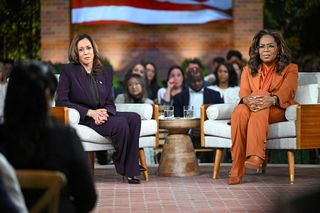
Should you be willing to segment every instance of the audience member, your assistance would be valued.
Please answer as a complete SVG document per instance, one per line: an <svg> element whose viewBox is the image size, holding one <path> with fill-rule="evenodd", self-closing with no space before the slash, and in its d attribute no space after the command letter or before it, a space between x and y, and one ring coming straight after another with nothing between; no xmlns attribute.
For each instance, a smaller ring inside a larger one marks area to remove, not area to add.
<svg viewBox="0 0 320 213"><path fill-rule="evenodd" d="M265 155L266 139L270 123L285 121L285 109L290 106L297 103L294 99L297 86L298 74L298 66L290 63L290 51L280 33L274 30L261 30L254 36L249 51L249 65L245 67L241 76L240 92L239 95L241 100L239 105L235 109L231 117L231 133L232 145L231 149L232 159L232 165L228 182L231 185L240 183L242 178L245 174L245 169L259 169L266 159Z"/></svg>
<svg viewBox="0 0 320 213"><path fill-rule="evenodd" d="M173 101L174 111L174 117L183 117L183 106L194 106L194 117L200 118L200 108L202 104L207 104L222 103L223 101L220 96L219 92L204 87L204 83L203 76L199 68L190 68L187 73L187 80L190 87L175 96Z"/></svg>
<svg viewBox="0 0 320 213"><path fill-rule="evenodd" d="M131 70L133 71L130 73L129 74L129 75L132 74L132 73L141 75L142 76L145 78L146 74L145 71L145 67L140 63L136 64L135 64Z"/></svg>
<svg viewBox="0 0 320 213"><path fill-rule="evenodd" d="M67 184L62 190L60 197L60 201L59 212L87 212L94 208L97 196L96 194L92 174L88 165L87 159L80 140L75 131L70 127L64 125L49 115L49 111L55 92L57 84L57 80L50 67L40 62L33 61L29 62L20 62L15 65L10 76L5 103L4 114L4 122L0 127L0 147L2 152L15 169L32 169L57 170L65 174L67 179ZM25 193L25 199L28 207L30 208L37 196L33 193Z"/></svg>
<svg viewBox="0 0 320 213"><path fill-rule="evenodd" d="M187 59L186 62L186 67L185 74L187 77L189 70L198 69L201 73L202 76L204 72L204 70L205 68L200 60L196 58L192 59ZM210 83L204 80L204 87L206 87L210 85ZM185 83L185 87L189 87L188 81L183 82Z"/></svg>
<svg viewBox="0 0 320 213"><path fill-rule="evenodd" d="M240 51L236 50L229 50L226 56L227 61L233 65L238 77L238 81L240 81L240 79L242 68L242 55Z"/></svg>
<svg viewBox="0 0 320 213"><path fill-rule="evenodd" d="M88 126L93 129L101 135L110 137L115 148L113 159L116 169L119 174L127 177L128 183L135 184L139 184L140 180L136 176L140 174L139 167L139 139L141 124L140 116L136 113L130 112L117 112L112 97L112 72L111 68L107 68L102 66L97 46L92 37L86 34L75 35L69 49L69 59L70 63L62 65L59 83L57 91L56 105L74 108L80 112L80 124Z"/></svg>
<svg viewBox="0 0 320 213"><path fill-rule="evenodd" d="M204 77L204 80L208 82L210 84L211 84L215 83L216 79L215 72L218 65L226 61L225 60L223 57L219 56L217 57L216 57L212 60L211 65L211 73L208 75Z"/></svg>
<svg viewBox="0 0 320 213"><path fill-rule="evenodd" d="M153 101L148 98L147 99L147 95L145 85L145 80L141 75L137 74L131 74L131 75L124 83L124 88L125 92L123 94L119 94L115 99L115 103L146 103L153 104Z"/></svg>
<svg viewBox="0 0 320 213"><path fill-rule="evenodd" d="M230 63L223 62L216 67L215 76L216 81L214 85L210 86L208 86L208 88L219 92L224 101L224 103L238 103L239 101L239 89L237 75L233 67Z"/></svg>
<svg viewBox="0 0 320 213"><path fill-rule="evenodd" d="M172 105L173 101L173 97L184 90L184 76L183 71L181 67L176 65L169 68L167 75L167 80L166 78L167 84L167 88L160 88L157 95L158 99L158 104L163 105Z"/></svg>
<svg viewBox="0 0 320 213"><path fill-rule="evenodd" d="M157 68L155 64L149 62L145 64L146 72L146 86L148 97L149 98L154 101L157 99L157 93L160 87L160 86L157 73Z"/></svg>
<svg viewBox="0 0 320 213"><path fill-rule="evenodd" d="M21 191L19 183L16 176L14 168L13 168L1 152L0 153L0 183L4 194L1 194L0 200L3 201L3 196L7 195L9 199L5 202L8 204L12 203L11 204L16 211L17 212L23 213L27 213L28 212L23 195ZM3 211L6 209L1 207L1 211L7 212L12 212L10 211ZM1 206L4 204L0 205Z"/></svg>

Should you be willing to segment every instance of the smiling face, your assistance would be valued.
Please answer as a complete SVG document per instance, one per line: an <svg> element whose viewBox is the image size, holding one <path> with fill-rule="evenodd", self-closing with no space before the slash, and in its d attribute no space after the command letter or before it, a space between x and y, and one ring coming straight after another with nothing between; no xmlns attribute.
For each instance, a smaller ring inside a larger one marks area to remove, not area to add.
<svg viewBox="0 0 320 213"><path fill-rule="evenodd" d="M276 59L278 54L278 47L276 42L275 41L274 37L273 37L270 35L265 35L263 36L262 36L259 42L259 46L258 47L259 51L259 55L262 62L268 65L269 65L275 62Z"/></svg>
<svg viewBox="0 0 320 213"><path fill-rule="evenodd" d="M91 69L93 64L94 54L93 48L91 43L86 37L78 42L77 47L79 58L79 62L85 67Z"/></svg>

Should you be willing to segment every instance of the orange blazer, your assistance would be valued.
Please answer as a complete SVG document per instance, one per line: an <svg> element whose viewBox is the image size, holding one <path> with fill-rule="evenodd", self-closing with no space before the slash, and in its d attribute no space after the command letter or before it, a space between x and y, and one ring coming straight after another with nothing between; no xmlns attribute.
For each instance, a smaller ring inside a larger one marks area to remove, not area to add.
<svg viewBox="0 0 320 213"><path fill-rule="evenodd" d="M295 64L289 64L282 70L281 74L274 73L273 77L272 82L268 92L269 95L276 95L279 99L279 106L285 110L288 106L298 103L294 99L297 87L298 81L298 66ZM259 90L259 81L260 77L258 73L254 78L251 74L251 70L249 66L244 67L241 75L240 90L239 95L241 99L247 96L252 95L266 94L266 92Z"/></svg>

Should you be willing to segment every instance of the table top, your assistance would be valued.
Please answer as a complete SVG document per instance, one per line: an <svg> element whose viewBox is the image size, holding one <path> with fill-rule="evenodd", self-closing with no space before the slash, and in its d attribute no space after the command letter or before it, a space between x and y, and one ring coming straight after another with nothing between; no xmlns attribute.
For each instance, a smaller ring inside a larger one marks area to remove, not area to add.
<svg viewBox="0 0 320 213"><path fill-rule="evenodd" d="M200 119L198 118L187 119L185 118L175 118L173 119L159 119L159 127L165 129L188 129L195 128L200 126Z"/></svg>

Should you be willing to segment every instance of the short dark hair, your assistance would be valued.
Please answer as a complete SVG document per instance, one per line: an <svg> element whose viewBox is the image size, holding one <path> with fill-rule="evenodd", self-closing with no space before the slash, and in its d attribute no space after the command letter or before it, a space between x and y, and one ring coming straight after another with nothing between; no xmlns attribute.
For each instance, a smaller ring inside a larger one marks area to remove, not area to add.
<svg viewBox="0 0 320 213"><path fill-rule="evenodd" d="M231 49L231 50L228 51L226 57L227 60L229 60L234 56L240 59L241 62L242 58L242 55L240 51Z"/></svg>
<svg viewBox="0 0 320 213"><path fill-rule="evenodd" d="M221 57L222 56L218 56L214 58L213 57L212 64L216 64L214 63L220 64L226 61L225 58Z"/></svg>

